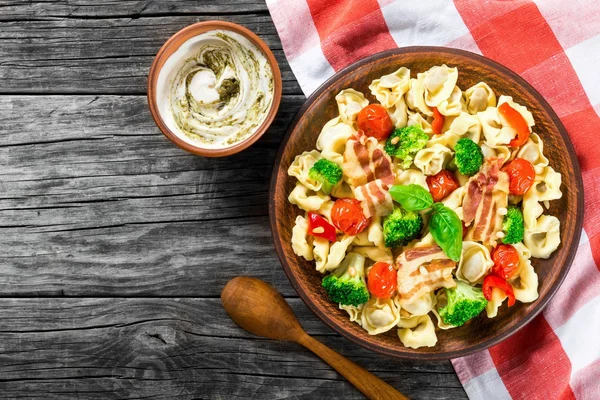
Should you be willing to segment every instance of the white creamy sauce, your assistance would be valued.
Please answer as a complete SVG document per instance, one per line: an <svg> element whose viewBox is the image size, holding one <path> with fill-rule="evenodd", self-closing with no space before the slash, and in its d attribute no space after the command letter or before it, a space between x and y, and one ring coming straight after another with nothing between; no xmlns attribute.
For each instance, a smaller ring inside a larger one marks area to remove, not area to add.
<svg viewBox="0 0 600 400"><path fill-rule="evenodd" d="M252 135L265 119L273 101L274 91L272 69L263 53L246 38L234 32L221 30L214 30L191 38L185 42L167 59L158 76L156 100L161 117L169 129L183 140L193 145L206 148L225 148L240 142Z"/></svg>

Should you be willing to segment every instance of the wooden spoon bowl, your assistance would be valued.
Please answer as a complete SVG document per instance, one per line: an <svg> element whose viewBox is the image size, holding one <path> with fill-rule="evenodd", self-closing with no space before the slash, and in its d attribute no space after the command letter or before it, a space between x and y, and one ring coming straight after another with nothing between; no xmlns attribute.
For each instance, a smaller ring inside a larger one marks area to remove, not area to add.
<svg viewBox="0 0 600 400"><path fill-rule="evenodd" d="M582 228L583 214L583 184L575 152L564 127L552 109L537 91L512 71L484 57L461 50L431 47L409 47L383 52L363 60L337 73L309 97L292 122L280 148L272 176L270 192L270 220L277 253L288 277L301 298L325 323L350 340L364 347L390 356L425 360L446 359L462 356L487 348L503 340L533 319L544 307L555 293L567 274L576 252ZM544 142L544 151L554 169L562 174L562 198L553 202L547 213L557 216L561 223L561 245L549 260L533 259L533 265L539 277L539 299L529 304L519 303L508 310L504 304L496 318L490 319L482 315L462 327L444 331L437 330L438 342L435 347L415 349L406 348L400 342L394 329L385 334L371 336L357 324L350 321L347 314L328 299L320 283L322 275L316 271L313 263L295 255L291 246L291 233L296 216L303 212L286 200L295 183L295 179L287 175L287 169L297 154L314 149L316 140L324 124L339 114L334 97L340 90L351 87L364 93L371 102L375 101L368 88L372 80L394 71L401 66L409 68L413 77L435 65L446 64L459 70L458 86L465 89L481 81L487 82L497 95L511 95L516 102L527 106L533 114L536 123L534 131L540 134Z"/></svg>

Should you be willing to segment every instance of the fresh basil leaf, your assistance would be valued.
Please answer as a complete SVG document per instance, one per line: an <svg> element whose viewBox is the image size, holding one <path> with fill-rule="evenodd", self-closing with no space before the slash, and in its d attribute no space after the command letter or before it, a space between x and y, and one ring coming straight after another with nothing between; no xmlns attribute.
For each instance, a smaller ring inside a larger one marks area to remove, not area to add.
<svg viewBox="0 0 600 400"><path fill-rule="evenodd" d="M390 188L389 192L393 199L401 205L405 209L408 211L418 211L426 209L432 206L433 202L433 198L429 192L421 186L416 184L411 184L407 185L395 185Z"/></svg>
<svg viewBox="0 0 600 400"><path fill-rule="evenodd" d="M429 221L429 229L435 241L442 249L451 260L459 262L462 250L462 224L460 219L456 213L451 209L445 206L441 203L435 203L433 206L433 213Z"/></svg>

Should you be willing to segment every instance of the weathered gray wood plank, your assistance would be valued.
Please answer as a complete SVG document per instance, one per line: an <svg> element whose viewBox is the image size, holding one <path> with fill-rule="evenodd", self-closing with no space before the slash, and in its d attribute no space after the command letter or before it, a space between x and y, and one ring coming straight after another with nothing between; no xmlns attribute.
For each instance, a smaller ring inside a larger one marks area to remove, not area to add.
<svg viewBox="0 0 600 400"><path fill-rule="evenodd" d="M320 399L331 398L360 399L361 395L317 357L295 344L259 339L238 328L225 314L218 299L1 299L0 304L0 386L3 398L38 398L51 399L80 397L88 399L135 398L204 399L225 398L256 399ZM296 298L289 301L308 332L333 348L379 376L412 398L443 399L465 398L464 393L449 362L415 362L390 359L362 349L331 332Z"/></svg>
<svg viewBox="0 0 600 400"><path fill-rule="evenodd" d="M260 0L160 0L112 0L97 2L92 2L85 0L65 0L43 1L10 0L0 2L1 11L0 21L41 19L53 17L72 18L100 18L122 16L137 18L147 16L167 15L204 14L226 15L240 13L264 13L268 11L265 2Z"/></svg>
<svg viewBox="0 0 600 400"><path fill-rule="evenodd" d="M0 101L0 275L0 296L48 295L105 296L111 295L184 296L215 297L228 279L241 274L250 274L281 283L284 295L296 295L284 275L273 249L267 214L268 183L276 150L286 126L303 101L303 96L286 96L273 126L257 144L239 155L217 159L200 158L182 151L168 141L154 125L148 113L145 96L1 96Z"/></svg>
<svg viewBox="0 0 600 400"><path fill-rule="evenodd" d="M56 94L67 93L142 94L146 92L146 80L151 63L162 44L179 29L196 22L216 18L209 15L185 15L176 17L120 18L93 19L54 18L26 21L1 21L0 44L0 93L33 93ZM261 37L274 52L281 70L285 94L302 94L284 55L279 38L270 16L264 14L232 15L220 18L244 25Z"/></svg>

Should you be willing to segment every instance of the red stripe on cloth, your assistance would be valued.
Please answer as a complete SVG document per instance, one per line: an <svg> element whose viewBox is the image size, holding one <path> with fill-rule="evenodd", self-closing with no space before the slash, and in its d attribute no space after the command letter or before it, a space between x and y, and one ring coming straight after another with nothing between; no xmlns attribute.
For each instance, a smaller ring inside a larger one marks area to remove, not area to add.
<svg viewBox="0 0 600 400"><path fill-rule="evenodd" d="M522 398L534 394L536 398L545 399L575 399L569 383L571 371L571 363L561 344L559 339L545 319L540 315L523 328L500 344L489 349L490 354L503 381L508 391L513 398Z"/></svg>
<svg viewBox="0 0 600 400"><path fill-rule="evenodd" d="M592 251L589 243L582 243L579 247L572 265L563 283L552 300L544 310L544 317L549 324L556 329L566 323L578 310L599 295L600 297L600 273L596 267L597 263L594 262Z"/></svg>
<svg viewBox="0 0 600 400"><path fill-rule="evenodd" d="M472 7L473 2L461 0L456 0L455 4L465 23L483 54L492 59L499 62L515 71L520 73L538 64L563 51L561 46L548 24L533 2L520 2L521 6L504 14L498 15L489 20L477 13L478 8ZM485 24L480 23L485 20Z"/></svg>
<svg viewBox="0 0 600 400"><path fill-rule="evenodd" d="M584 188L585 186L584 197L585 209L584 228L588 237L596 266L600 271L600 175L600 168L590 171L584 172L583 174Z"/></svg>
<svg viewBox="0 0 600 400"><path fill-rule="evenodd" d="M560 118L584 110L590 106L589 100L581 83L577 77L577 74L566 54L562 52L555 55L535 66L521 73L521 76L536 88L550 104Z"/></svg>
<svg viewBox="0 0 600 400"><path fill-rule="evenodd" d="M333 68L337 71L357 60L381 51L397 47L390 33L377 0L307 0L308 5L315 25L321 39L321 45L325 56Z"/></svg>
<svg viewBox="0 0 600 400"><path fill-rule="evenodd" d="M588 106L585 110L560 118L567 130L576 150L582 171L590 171L600 167L600 147L595 142L600 130L600 118L593 108L589 105L588 101ZM600 191L596 194L600 195Z"/></svg>

